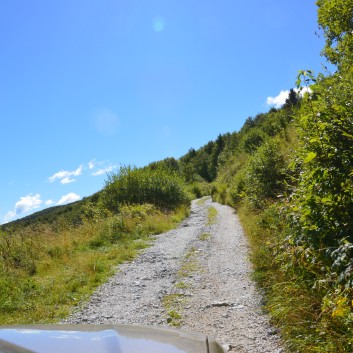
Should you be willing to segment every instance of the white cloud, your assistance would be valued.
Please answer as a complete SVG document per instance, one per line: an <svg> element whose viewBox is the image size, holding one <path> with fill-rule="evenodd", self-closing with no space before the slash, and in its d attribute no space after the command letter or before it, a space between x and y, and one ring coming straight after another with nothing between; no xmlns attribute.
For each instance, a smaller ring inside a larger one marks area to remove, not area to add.
<svg viewBox="0 0 353 353"><path fill-rule="evenodd" d="M277 96L273 97L267 97L266 102L267 105L274 105L276 109L277 108L280 108L285 102L289 95L290 90L281 90L279 94ZM294 91L298 93L299 91L299 95L302 97L303 97L305 93L311 92L313 91L309 88L311 87L302 87L301 90L299 90L295 88Z"/></svg>
<svg viewBox="0 0 353 353"><path fill-rule="evenodd" d="M76 179L71 177L73 177L78 176L82 174L83 169L83 165L80 165L76 170L72 171L65 171L63 170L58 172L54 174L50 177L47 179L51 182L58 180L61 182L59 183L66 184L71 183L76 181Z"/></svg>
<svg viewBox="0 0 353 353"><path fill-rule="evenodd" d="M53 200L47 200L46 202L45 200L45 205L48 206L50 206L54 203Z"/></svg>
<svg viewBox="0 0 353 353"><path fill-rule="evenodd" d="M90 170L94 168L96 163L95 164L95 159L91 160L88 164L88 166Z"/></svg>
<svg viewBox="0 0 353 353"><path fill-rule="evenodd" d="M70 193L65 195L61 197L61 198L56 204L58 205L62 205L66 204L79 200L81 197L78 195L72 192Z"/></svg>
<svg viewBox="0 0 353 353"><path fill-rule="evenodd" d="M302 98L306 93L312 93L312 89L311 91L310 87L301 87L300 93L299 93ZM297 91L299 90L295 89L296 92L299 92Z"/></svg>
<svg viewBox="0 0 353 353"><path fill-rule="evenodd" d="M7 222L14 218L15 217L28 212L34 209L39 208L42 202L40 194L29 194L29 195L22 197L20 197L20 200L16 202L14 210L7 213L4 218L4 221Z"/></svg>
<svg viewBox="0 0 353 353"><path fill-rule="evenodd" d="M40 198L40 194L33 195L31 194L24 197L21 197L19 201L15 203L15 208L16 214L19 214L27 212L31 210L39 207L42 202Z"/></svg>
<svg viewBox="0 0 353 353"><path fill-rule="evenodd" d="M60 182L62 183L60 184L68 184L76 181L76 179L68 177L64 177L66 178L62 178Z"/></svg>
<svg viewBox="0 0 353 353"><path fill-rule="evenodd" d="M288 97L289 93L289 90L281 90L279 94L277 96L273 97L267 97L266 102L267 105L273 105L277 108L280 108L285 102Z"/></svg>
<svg viewBox="0 0 353 353"><path fill-rule="evenodd" d="M92 176L98 176L103 175L109 172L110 172L118 166L110 165L112 166L109 166L105 168L100 169L97 171L92 173Z"/></svg>

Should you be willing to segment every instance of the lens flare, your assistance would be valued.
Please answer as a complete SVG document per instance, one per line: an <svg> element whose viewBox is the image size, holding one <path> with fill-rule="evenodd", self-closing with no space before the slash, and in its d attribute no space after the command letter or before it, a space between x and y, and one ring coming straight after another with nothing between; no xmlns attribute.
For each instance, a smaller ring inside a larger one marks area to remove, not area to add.
<svg viewBox="0 0 353 353"><path fill-rule="evenodd" d="M164 30L165 26L165 22L163 18L161 17L155 17L153 20L153 27L154 31L158 32L162 32Z"/></svg>

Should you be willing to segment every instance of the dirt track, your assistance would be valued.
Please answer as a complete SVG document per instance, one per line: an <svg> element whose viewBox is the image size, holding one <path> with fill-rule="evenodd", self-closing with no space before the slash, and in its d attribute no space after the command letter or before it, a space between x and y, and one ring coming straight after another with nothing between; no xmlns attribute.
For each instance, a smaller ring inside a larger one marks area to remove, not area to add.
<svg viewBox="0 0 353 353"><path fill-rule="evenodd" d="M200 332L214 337L229 351L240 352L277 353L283 351L276 329L270 326L267 318L261 311L261 298L250 278L251 268L248 258L248 246L237 217L232 209L208 200L193 201L190 217L182 223L179 228L157 236L152 246L146 250L132 262L119 266L119 271L107 283L100 287L83 310L74 314L64 322L75 323L142 324L159 326L178 325L180 329ZM217 210L216 222L208 225L207 210L210 206Z"/></svg>

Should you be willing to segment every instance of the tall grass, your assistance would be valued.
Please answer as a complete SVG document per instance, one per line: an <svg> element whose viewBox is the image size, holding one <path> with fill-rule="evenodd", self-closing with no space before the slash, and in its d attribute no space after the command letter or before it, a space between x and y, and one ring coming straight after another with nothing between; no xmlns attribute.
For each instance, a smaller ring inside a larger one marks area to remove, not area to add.
<svg viewBox="0 0 353 353"><path fill-rule="evenodd" d="M131 205L121 207L121 213L107 218L93 221L87 221L79 227L63 229L59 232L48 226L35 229L25 228L13 234L0 233L0 324L27 324L56 322L63 318L76 306L86 299L98 285L102 284L116 269L116 265L130 260L142 249L150 243L151 235L163 232L173 227L187 215L187 207L182 207L172 212L163 213L151 205Z"/></svg>
<svg viewBox="0 0 353 353"><path fill-rule="evenodd" d="M254 268L254 278L265 293L265 309L269 312L272 322L280 328L281 335L289 352L321 352L353 352L353 344L351 320L351 303L342 300L341 293L337 292L337 301L333 297L331 303L325 297L328 291L327 283L323 281L317 281L313 288L313 277L319 276L320 269L314 265L310 268L306 257L311 254L301 255L301 249L295 246L285 247L285 224L276 206L269 207L263 211L256 211L245 202L238 209L239 217L248 237L251 248L251 258ZM292 264L295 257L296 263Z"/></svg>

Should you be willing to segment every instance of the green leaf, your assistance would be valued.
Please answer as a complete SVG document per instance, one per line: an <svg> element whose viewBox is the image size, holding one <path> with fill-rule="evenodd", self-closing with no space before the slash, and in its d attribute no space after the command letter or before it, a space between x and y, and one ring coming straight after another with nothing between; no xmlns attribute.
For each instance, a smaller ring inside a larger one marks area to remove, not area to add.
<svg viewBox="0 0 353 353"><path fill-rule="evenodd" d="M322 203L328 205L332 205L333 203L331 199L326 197L327 198L322 198L321 201Z"/></svg>
<svg viewBox="0 0 353 353"><path fill-rule="evenodd" d="M308 163L313 160L316 156L317 154L314 152L309 152L304 160L304 163Z"/></svg>
<svg viewBox="0 0 353 353"><path fill-rule="evenodd" d="M296 87L299 89L301 84L301 80L299 76L298 77L295 83Z"/></svg>
<svg viewBox="0 0 353 353"><path fill-rule="evenodd" d="M353 135L350 134L346 132L342 132L342 135L349 138L353 139Z"/></svg>

